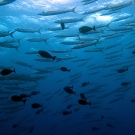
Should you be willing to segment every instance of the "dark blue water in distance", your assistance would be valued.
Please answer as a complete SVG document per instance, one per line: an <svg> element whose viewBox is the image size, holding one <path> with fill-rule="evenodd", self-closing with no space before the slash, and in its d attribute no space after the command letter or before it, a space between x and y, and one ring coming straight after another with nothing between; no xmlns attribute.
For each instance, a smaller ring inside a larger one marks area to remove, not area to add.
<svg viewBox="0 0 135 135"><path fill-rule="evenodd" d="M117 1L101 0L37 0L14 0L0 0L0 87L0 135L88 135L135 135L135 11L134 0L121 0ZM45 52L47 52L51 55L48 59ZM22 97L21 94L25 94L29 97ZM42 56L40 50L44 52ZM7 75L2 74L5 71ZM11 71L11 74L6 72ZM15 68L15 74L13 71Z"/></svg>

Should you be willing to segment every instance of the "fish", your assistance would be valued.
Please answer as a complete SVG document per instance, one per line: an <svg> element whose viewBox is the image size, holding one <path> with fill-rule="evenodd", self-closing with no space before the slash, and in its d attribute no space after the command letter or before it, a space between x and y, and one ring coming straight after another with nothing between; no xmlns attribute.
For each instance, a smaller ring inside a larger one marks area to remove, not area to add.
<svg viewBox="0 0 135 135"><path fill-rule="evenodd" d="M66 67L60 67L60 70L64 72L68 71L69 73L71 69L67 69Z"/></svg>
<svg viewBox="0 0 135 135"><path fill-rule="evenodd" d="M3 42L5 43L1 44L0 45L0 46L6 48L11 48L9 49L15 48L18 52L18 47L20 47L20 45L17 46L10 43Z"/></svg>
<svg viewBox="0 0 135 135"><path fill-rule="evenodd" d="M48 38L30 38L26 40L29 42L45 42L47 45L47 42Z"/></svg>
<svg viewBox="0 0 135 135"><path fill-rule="evenodd" d="M86 100L86 98L84 94L85 93L80 93L80 97L85 100Z"/></svg>
<svg viewBox="0 0 135 135"><path fill-rule="evenodd" d="M115 127L112 125L113 124L108 123L107 122L107 126L113 128Z"/></svg>
<svg viewBox="0 0 135 135"><path fill-rule="evenodd" d="M88 103L91 107L91 102L87 102L86 100L80 99L79 98L78 103L82 105L87 105Z"/></svg>
<svg viewBox="0 0 135 135"><path fill-rule="evenodd" d="M34 128L33 125L29 131L29 133L33 132Z"/></svg>
<svg viewBox="0 0 135 135"><path fill-rule="evenodd" d="M131 99L131 102L134 103L135 103L135 99Z"/></svg>
<svg viewBox="0 0 135 135"><path fill-rule="evenodd" d="M60 27L51 27L46 29L49 31L53 31L62 30L62 28ZM69 27L65 27L64 29L69 29Z"/></svg>
<svg viewBox="0 0 135 135"><path fill-rule="evenodd" d="M26 99L23 100L20 96L16 95L12 95L14 96L11 96L11 100L15 102L19 102L23 101L24 105L26 101Z"/></svg>
<svg viewBox="0 0 135 135"><path fill-rule="evenodd" d="M41 109L36 111L36 115L41 114L39 113L43 112L43 108L41 108Z"/></svg>
<svg viewBox="0 0 135 135"><path fill-rule="evenodd" d="M47 52L43 50L39 50L38 52L40 56L44 57L42 58L47 58L55 60L56 56L52 56Z"/></svg>
<svg viewBox="0 0 135 135"><path fill-rule="evenodd" d="M131 84L131 80L130 82L123 82L122 81L121 86L126 86L130 84Z"/></svg>
<svg viewBox="0 0 135 135"><path fill-rule="evenodd" d="M75 11L76 7L68 9L65 9L61 10L63 9L59 10L55 10L43 12L36 14L38 15L45 16L56 15L65 13L72 12L77 13Z"/></svg>
<svg viewBox="0 0 135 135"><path fill-rule="evenodd" d="M80 110L80 108L76 108L75 110L74 108L74 112L78 112L76 111Z"/></svg>
<svg viewBox="0 0 135 135"><path fill-rule="evenodd" d="M19 124L14 124L13 123L12 128L15 128L19 126Z"/></svg>
<svg viewBox="0 0 135 135"><path fill-rule="evenodd" d="M13 33L16 31L11 32L7 31L0 31L0 37L12 36L10 37L14 38L13 35Z"/></svg>
<svg viewBox="0 0 135 135"><path fill-rule="evenodd" d="M96 127L92 127L92 130L95 131L99 130L100 129Z"/></svg>
<svg viewBox="0 0 135 135"><path fill-rule="evenodd" d="M127 69L120 69L116 71L119 73L125 73L123 72L128 71L128 67Z"/></svg>
<svg viewBox="0 0 135 135"><path fill-rule="evenodd" d="M96 6L98 7L93 7L89 9L90 10L82 13L83 15L96 13L96 12L106 9L106 6Z"/></svg>
<svg viewBox="0 0 135 135"><path fill-rule="evenodd" d="M66 89L65 91L69 94L74 94L74 96L76 92L75 92L71 89Z"/></svg>
<svg viewBox="0 0 135 135"><path fill-rule="evenodd" d="M39 108L43 106L37 103L34 103L30 105L32 106L30 107L35 108Z"/></svg>
<svg viewBox="0 0 135 135"><path fill-rule="evenodd" d="M17 1L15 0L2 0L4 1L0 1L0 6L3 6L11 3Z"/></svg>
<svg viewBox="0 0 135 135"><path fill-rule="evenodd" d="M40 93L40 91L33 91L32 90L31 95L36 95Z"/></svg>
<svg viewBox="0 0 135 135"><path fill-rule="evenodd" d="M15 70L7 69L3 69L0 73L3 77L4 76L11 74L12 72L16 73L15 68L13 69Z"/></svg>
<svg viewBox="0 0 135 135"><path fill-rule="evenodd" d="M87 86L89 84L89 80L88 82L84 82L83 81L82 86Z"/></svg>
<svg viewBox="0 0 135 135"><path fill-rule="evenodd" d="M24 62L15 60L11 60L12 62L22 66L26 66L27 67L32 68L32 66Z"/></svg>
<svg viewBox="0 0 135 135"><path fill-rule="evenodd" d="M73 85L71 86L66 86L62 89L67 90L72 88L73 90Z"/></svg>
<svg viewBox="0 0 135 135"><path fill-rule="evenodd" d="M65 111L61 114L66 115L71 114L71 110L69 113L69 111Z"/></svg>
<svg viewBox="0 0 135 135"><path fill-rule="evenodd" d="M131 54L135 54L135 50L131 52L133 53Z"/></svg>
<svg viewBox="0 0 135 135"><path fill-rule="evenodd" d="M79 28L80 33L86 33L91 31L92 30L96 31L95 30L95 26L92 27L94 28L87 26L83 26Z"/></svg>
<svg viewBox="0 0 135 135"><path fill-rule="evenodd" d="M67 23L72 23L81 21L85 21L83 19L83 17L81 18L67 18L59 20L54 21L54 23L62 23L60 22Z"/></svg>
<svg viewBox="0 0 135 135"><path fill-rule="evenodd" d="M31 95L23 94L20 95L21 98L25 98L30 97L31 99Z"/></svg>
<svg viewBox="0 0 135 135"><path fill-rule="evenodd" d="M67 109L70 109L72 106L72 104L71 104L67 106Z"/></svg>
<svg viewBox="0 0 135 135"><path fill-rule="evenodd" d="M39 29L27 28L17 28L14 30L19 32L26 33L36 33L36 32L40 34L42 33L40 32L41 28Z"/></svg>

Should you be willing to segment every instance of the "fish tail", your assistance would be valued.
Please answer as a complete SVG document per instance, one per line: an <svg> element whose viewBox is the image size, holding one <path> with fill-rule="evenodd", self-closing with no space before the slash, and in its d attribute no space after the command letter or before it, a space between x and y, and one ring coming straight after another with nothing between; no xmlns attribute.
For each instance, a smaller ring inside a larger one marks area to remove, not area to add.
<svg viewBox="0 0 135 135"><path fill-rule="evenodd" d="M9 33L12 38L14 38L13 35L13 33L16 31L12 31L14 32Z"/></svg>
<svg viewBox="0 0 135 135"><path fill-rule="evenodd" d="M15 48L18 52L18 47L20 46L16 46Z"/></svg>
<svg viewBox="0 0 135 135"><path fill-rule="evenodd" d="M77 6L76 6L72 9L74 13L77 13L75 10Z"/></svg>
<svg viewBox="0 0 135 135"><path fill-rule="evenodd" d="M71 69L69 69L68 71L69 73Z"/></svg>
<svg viewBox="0 0 135 135"><path fill-rule="evenodd" d="M91 102L87 103L91 106Z"/></svg>
<svg viewBox="0 0 135 135"><path fill-rule="evenodd" d="M23 100L24 105L26 101L26 100L27 99Z"/></svg>
<svg viewBox="0 0 135 135"><path fill-rule="evenodd" d="M38 31L39 34L41 34L41 27Z"/></svg>
<svg viewBox="0 0 135 135"><path fill-rule="evenodd" d="M52 57L53 61L55 60L56 56L54 56Z"/></svg>
<svg viewBox="0 0 135 135"><path fill-rule="evenodd" d="M76 93L77 92L74 92L74 96Z"/></svg>
<svg viewBox="0 0 135 135"><path fill-rule="evenodd" d="M94 32L96 30L94 25L93 28Z"/></svg>
<svg viewBox="0 0 135 135"><path fill-rule="evenodd" d="M18 40L19 45L22 38L21 38L19 39Z"/></svg>

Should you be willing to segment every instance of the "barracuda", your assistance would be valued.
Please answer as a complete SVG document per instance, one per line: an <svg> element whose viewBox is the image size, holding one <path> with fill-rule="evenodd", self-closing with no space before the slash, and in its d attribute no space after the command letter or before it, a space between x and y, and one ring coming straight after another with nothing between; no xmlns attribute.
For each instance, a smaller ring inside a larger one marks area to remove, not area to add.
<svg viewBox="0 0 135 135"><path fill-rule="evenodd" d="M117 9L124 8L131 5L132 4L134 4L134 0L129 1L123 2L122 2L114 4L111 4L107 6L107 9Z"/></svg>
<svg viewBox="0 0 135 135"><path fill-rule="evenodd" d="M36 33L36 32L40 34L42 33L40 32L41 28L39 29L26 28L17 28L14 30L19 32L26 33Z"/></svg>
<svg viewBox="0 0 135 135"><path fill-rule="evenodd" d="M76 7L73 7L75 8L67 9L60 10L48 11L39 13L38 15L45 16L56 15L65 13L72 12L77 13L75 11Z"/></svg>
<svg viewBox="0 0 135 135"><path fill-rule="evenodd" d="M60 22L67 23L72 23L81 21L85 21L83 19L83 17L81 18L70 18L58 20L54 21L54 23L62 23Z"/></svg>
<svg viewBox="0 0 135 135"><path fill-rule="evenodd" d="M26 63L20 61L12 60L11 59L12 62L22 66L26 66L27 67L32 68L32 66Z"/></svg>
<svg viewBox="0 0 135 135"><path fill-rule="evenodd" d="M47 28L48 31L53 31L62 30L62 28L60 27L54 27L52 28ZM64 29L69 29L69 27L65 27Z"/></svg>
<svg viewBox="0 0 135 135"><path fill-rule="evenodd" d="M102 6L98 7L94 7L90 9L88 10L90 11L87 11L81 14L84 14L82 15L88 14L92 14L102 10L106 9L106 6Z"/></svg>
<svg viewBox="0 0 135 135"><path fill-rule="evenodd" d="M96 45L98 42L96 41L97 42L93 42L86 44L77 45L70 49L79 49L84 48L90 46Z"/></svg>
<svg viewBox="0 0 135 135"><path fill-rule="evenodd" d="M69 49L65 50L57 50L53 49L48 51L51 51L49 52L58 53L65 53L73 51Z"/></svg>
<svg viewBox="0 0 135 135"><path fill-rule="evenodd" d="M3 43L3 44L4 45L0 44L1 47L8 48L15 48L18 52L18 47L19 47L21 46L16 46L12 44L7 43Z"/></svg>

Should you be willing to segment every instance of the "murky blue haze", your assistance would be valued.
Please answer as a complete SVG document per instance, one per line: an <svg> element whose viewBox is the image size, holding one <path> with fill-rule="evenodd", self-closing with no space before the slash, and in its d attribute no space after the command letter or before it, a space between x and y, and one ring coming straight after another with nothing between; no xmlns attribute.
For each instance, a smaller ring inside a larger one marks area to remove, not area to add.
<svg viewBox="0 0 135 135"><path fill-rule="evenodd" d="M135 135L135 61L135 8L134 1L122 1L96 0L92 3L88 0L37 0L23 0L18 0L14 1L10 0L0 0L0 69L1 73L0 80L0 135L26 135L30 134L35 135ZM39 50L45 51L56 57L54 61L50 58L40 57ZM17 95L21 100L25 101L25 99L20 97L21 94L27 94L25 105L22 101L18 102L13 101L11 97ZM13 70L15 68L15 73L13 73L3 76L1 72L5 69ZM54 11L56 15L38 15L43 12ZM84 26L88 26L89 32L83 33L79 30ZM38 103L40 108L32 108L32 103ZM64 67L72 70L64 72L59 68ZM67 11L68 12L61 14L57 14L57 12ZM78 101L85 102L86 105L83 105ZM69 86L67 91L63 89L67 86ZM38 93L32 94L33 90ZM57 19L61 22L56 23ZM68 23L63 21L67 19ZM100 10L94 10L100 8Z"/></svg>

